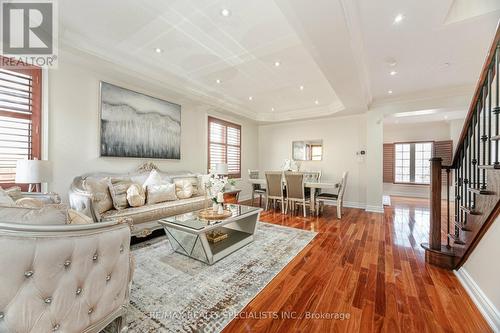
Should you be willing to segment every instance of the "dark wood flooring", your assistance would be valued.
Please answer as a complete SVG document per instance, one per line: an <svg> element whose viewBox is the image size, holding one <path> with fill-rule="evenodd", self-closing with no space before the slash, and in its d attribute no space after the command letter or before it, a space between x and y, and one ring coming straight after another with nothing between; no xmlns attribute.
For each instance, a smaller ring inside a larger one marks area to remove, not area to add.
<svg viewBox="0 0 500 333"><path fill-rule="evenodd" d="M298 216L283 215L276 211L262 212L261 221L319 232L314 240L266 286L225 329L223 333L242 332L436 332L492 332L489 327L452 272L437 268L426 264L420 242L428 241L429 219L429 208L427 200L392 197L392 207L387 207L384 214L370 213L357 209L345 209L343 218L339 221L335 216L335 207L326 207L324 216L305 218Z"/></svg>

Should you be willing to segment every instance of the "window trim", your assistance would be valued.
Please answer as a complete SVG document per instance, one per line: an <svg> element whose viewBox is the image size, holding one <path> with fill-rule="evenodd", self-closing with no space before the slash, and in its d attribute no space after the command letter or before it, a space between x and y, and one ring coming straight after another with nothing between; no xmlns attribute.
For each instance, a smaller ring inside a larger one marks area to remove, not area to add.
<svg viewBox="0 0 500 333"><path fill-rule="evenodd" d="M238 160L239 168L239 173L235 174L228 174L228 179L241 179L242 167L241 163L242 133L242 125L231 122L212 116L208 115L207 120L207 171L209 171L211 162L210 157L210 146L211 142L210 139L211 135L210 130L210 123L212 122L217 123L226 127L231 127L239 130L240 140L238 145L233 145L227 144L227 130L226 133L226 140L222 145L226 146L237 147L239 148L239 162ZM227 162L227 157L228 151L226 148L226 164ZM221 144L220 142L216 144Z"/></svg>
<svg viewBox="0 0 500 333"><path fill-rule="evenodd" d="M397 182L396 179L396 145L401 144L412 144L414 145L420 143L432 143L431 155L431 159L434 155L434 146L435 140L423 140L419 141L411 141L395 142L393 143L394 147L393 168L393 184L402 185L423 186L430 186L430 182L428 183L406 182ZM413 147L413 150L410 146L410 149L414 151L415 152ZM412 158L410 154L410 162ZM415 160L415 157L413 157L413 160ZM411 172L410 170L410 174L411 176Z"/></svg>
<svg viewBox="0 0 500 333"><path fill-rule="evenodd" d="M32 129L31 136L31 159L42 159L42 105L43 101L42 96L42 89L43 81L42 68L35 66L26 64L18 60L10 58L0 55L0 68L19 73L32 76L32 111L30 116L12 113L5 110L0 109L0 116L9 117L20 119L27 119L31 120ZM4 183L0 183L0 186L7 187L16 186L20 186L23 191L27 190L29 184Z"/></svg>

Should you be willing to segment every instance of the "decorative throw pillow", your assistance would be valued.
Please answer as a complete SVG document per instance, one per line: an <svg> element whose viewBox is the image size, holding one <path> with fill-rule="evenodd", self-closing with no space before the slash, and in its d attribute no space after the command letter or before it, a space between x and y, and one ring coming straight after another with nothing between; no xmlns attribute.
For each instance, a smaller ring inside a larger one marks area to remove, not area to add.
<svg viewBox="0 0 500 333"><path fill-rule="evenodd" d="M117 178L111 178L108 185L112 200L114 208L118 210L124 209L130 206L129 205L127 199L127 191L129 187L133 184L130 180Z"/></svg>
<svg viewBox="0 0 500 333"><path fill-rule="evenodd" d="M34 198L30 198L26 197L27 198L23 198L16 200L15 204L19 207L32 208L41 208L46 204L40 200Z"/></svg>
<svg viewBox="0 0 500 333"><path fill-rule="evenodd" d="M21 187L17 186L16 186L5 189L5 191L14 201L16 201L21 198L22 198L22 192Z"/></svg>
<svg viewBox="0 0 500 333"><path fill-rule="evenodd" d="M127 200L130 206L133 207L139 207L144 205L145 203L146 196L144 188L141 185L134 183L127 189Z"/></svg>
<svg viewBox="0 0 500 333"><path fill-rule="evenodd" d="M83 187L94 196L94 200L93 204L100 215L101 214L113 208L113 203L108 186L108 180L106 179L99 180L94 178L88 178L84 180Z"/></svg>
<svg viewBox="0 0 500 333"><path fill-rule="evenodd" d="M150 173L148 177L142 186L145 190L149 185L160 185L162 182L161 176L157 171L153 169Z"/></svg>
<svg viewBox="0 0 500 333"><path fill-rule="evenodd" d="M147 188L147 204L151 204L163 202L168 201L177 200L176 191L176 184L162 184L160 185L149 185Z"/></svg>
<svg viewBox="0 0 500 333"><path fill-rule="evenodd" d="M66 205L62 204L48 204L50 205L45 205L41 208L11 207L0 207L0 221L5 222L22 224L41 225L65 225L68 219L68 209Z"/></svg>
<svg viewBox="0 0 500 333"><path fill-rule="evenodd" d="M86 224L90 224L94 223L93 219L86 215L78 211L69 208L68 213L68 217L67 224L72 224L79 225Z"/></svg>
<svg viewBox="0 0 500 333"><path fill-rule="evenodd" d="M179 199L185 199L190 198L193 194L193 186L191 181L186 179L182 179L180 180L176 180L175 182L176 194Z"/></svg>
<svg viewBox="0 0 500 333"><path fill-rule="evenodd" d="M189 196L196 196L202 194L203 194L202 189L198 176L188 176L190 177L174 178L174 183L176 184L180 184L183 182L187 182L191 183L192 190L192 194Z"/></svg>
<svg viewBox="0 0 500 333"><path fill-rule="evenodd" d="M7 192L0 187L0 206L15 206L15 203L13 199L9 196Z"/></svg>

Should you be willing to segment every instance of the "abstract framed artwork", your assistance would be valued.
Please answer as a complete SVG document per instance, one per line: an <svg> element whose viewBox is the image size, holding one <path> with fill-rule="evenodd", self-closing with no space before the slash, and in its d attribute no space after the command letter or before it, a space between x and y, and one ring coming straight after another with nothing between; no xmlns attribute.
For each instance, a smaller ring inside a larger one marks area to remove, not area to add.
<svg viewBox="0 0 500 333"><path fill-rule="evenodd" d="M123 157L165 159L180 159L181 127L181 106L177 104L166 101L101 81L100 86L100 157Z"/></svg>

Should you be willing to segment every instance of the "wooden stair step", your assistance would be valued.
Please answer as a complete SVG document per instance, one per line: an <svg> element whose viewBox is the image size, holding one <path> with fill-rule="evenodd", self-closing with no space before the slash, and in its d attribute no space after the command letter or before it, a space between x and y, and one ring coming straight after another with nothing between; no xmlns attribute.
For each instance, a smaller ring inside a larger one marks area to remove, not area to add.
<svg viewBox="0 0 500 333"><path fill-rule="evenodd" d="M468 188L468 192L469 191L476 194L485 195L492 195L496 194L492 191L485 189L478 188L474 187L470 187L472 188Z"/></svg>
<svg viewBox="0 0 500 333"><path fill-rule="evenodd" d="M448 238L454 242L454 244L461 245L465 245L465 242L460 239L460 237L458 237L452 234L448 234Z"/></svg>
<svg viewBox="0 0 500 333"><path fill-rule="evenodd" d="M472 208L465 206L460 206L460 209L468 214L473 215L481 215L481 212L479 212L476 210Z"/></svg>
<svg viewBox="0 0 500 333"><path fill-rule="evenodd" d="M478 168L481 169L488 169L495 170L500 169L500 164L495 164L491 165L479 165Z"/></svg>

